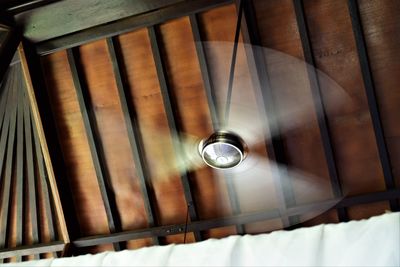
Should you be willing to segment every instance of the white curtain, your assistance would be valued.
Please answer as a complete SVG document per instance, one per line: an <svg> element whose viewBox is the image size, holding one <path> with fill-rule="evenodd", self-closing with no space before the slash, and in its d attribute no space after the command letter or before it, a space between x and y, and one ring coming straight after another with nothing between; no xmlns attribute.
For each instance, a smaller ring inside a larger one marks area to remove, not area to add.
<svg viewBox="0 0 400 267"><path fill-rule="evenodd" d="M53 259L15 264L15 266L400 266L400 213L388 213L383 215L364 220L345 223L322 225L290 231L278 231L267 234L239 236L231 236L220 240L212 239L193 244L149 247L131 251L127 250L119 252L109 252L93 255L86 255L68 258Z"/></svg>

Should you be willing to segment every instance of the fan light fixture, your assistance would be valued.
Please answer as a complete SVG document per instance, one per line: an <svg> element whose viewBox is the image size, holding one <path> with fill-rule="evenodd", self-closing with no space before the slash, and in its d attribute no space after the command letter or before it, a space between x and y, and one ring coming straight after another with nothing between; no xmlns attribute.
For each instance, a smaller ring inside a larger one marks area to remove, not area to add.
<svg viewBox="0 0 400 267"><path fill-rule="evenodd" d="M199 145L199 151L201 155L204 162L209 166L216 169L227 169L232 168L237 166L245 159L246 153L246 146L243 140L237 135L233 133L224 131L218 131L213 133L210 137L206 139L201 141Z"/></svg>

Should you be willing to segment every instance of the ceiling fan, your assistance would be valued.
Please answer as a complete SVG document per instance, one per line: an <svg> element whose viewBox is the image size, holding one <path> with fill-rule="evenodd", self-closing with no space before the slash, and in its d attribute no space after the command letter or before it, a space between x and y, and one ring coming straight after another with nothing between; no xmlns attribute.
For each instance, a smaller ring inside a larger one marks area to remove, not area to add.
<svg viewBox="0 0 400 267"><path fill-rule="evenodd" d="M176 151L177 159L173 159L162 167L158 177L165 179L174 174L197 170L204 168L210 168L218 175L225 176L226 180L235 179L235 189L241 197L241 201L252 203L254 199L265 193L267 188L275 187L276 191L287 192L295 188L295 198L306 201L315 198L323 198L332 200L325 205L319 206L295 222L297 223L307 220L324 212L341 200L343 196L332 195L330 180L297 170L270 160L259 148L264 146L278 134L294 132L301 127L306 127L320 116L325 116L325 112L334 113L342 108L349 98L345 91L336 83L325 74L302 60L271 49L253 46L249 44L239 43L240 23L244 5L240 2L234 43L228 42L202 42L201 46L210 54L226 55L232 51L229 69L228 86L217 86L211 102L217 114L217 121L213 123L213 131L207 136L195 136L181 132L176 136L172 136L173 142L179 143L180 150ZM267 63L270 77L269 81L274 92L271 101L266 102L262 90L270 89L254 85L254 75L257 71L255 67L238 58L238 50L242 52L259 50L258 55L263 55ZM318 83L323 90L324 108L314 104L309 88L311 83ZM160 144L170 142L168 135L160 135L158 131L148 129L145 135L150 137ZM276 112L270 112L264 107L272 102L278 102L279 107ZM246 64L247 71L235 74L235 64ZM157 157L151 152L150 166L159 166ZM252 84L253 90L243 86L243 84ZM223 60L222 65L229 60ZM310 73L316 73L313 77Z"/></svg>

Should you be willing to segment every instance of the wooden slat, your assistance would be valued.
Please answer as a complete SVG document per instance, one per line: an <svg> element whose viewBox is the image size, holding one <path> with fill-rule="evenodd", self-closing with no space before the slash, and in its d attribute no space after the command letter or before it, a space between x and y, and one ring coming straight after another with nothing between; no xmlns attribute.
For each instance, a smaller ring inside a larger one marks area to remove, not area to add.
<svg viewBox="0 0 400 267"><path fill-rule="evenodd" d="M130 17L102 25L77 32L72 34L51 39L37 44L37 50L40 55L43 55L56 52L57 51L81 45L93 41L118 35L146 27L154 25L176 18L224 5L232 2L232 0L197 0L189 2L185 1L178 4L136 16Z"/></svg>
<svg viewBox="0 0 400 267"><path fill-rule="evenodd" d="M215 89L212 82L208 66L207 59L202 41L203 41L200 30L197 14L191 14L189 17L196 49L198 59L201 71L204 86L207 98L209 110L210 110L210 114L213 125L214 130L218 129L220 126L219 122L221 117L217 104L217 99L215 93Z"/></svg>
<svg viewBox="0 0 400 267"><path fill-rule="evenodd" d="M348 6L352 24L352 28L354 33L361 71L368 102L369 110L374 130L375 138L378 149L380 160L384 175L385 184L388 189L392 189L395 187L395 183L392 170L392 166L389 155L385 138L384 130L383 129L375 91L375 87L371 70L365 41L358 8L358 4L356 0L348 0ZM393 211L400 211L400 206L398 202L394 200L390 201L390 206Z"/></svg>
<svg viewBox="0 0 400 267"><path fill-rule="evenodd" d="M18 49L21 60L22 68L27 91L31 108L32 113L34 120L34 125L37 130L39 139L41 146L41 150L42 150L49 182L51 190L51 194L54 202L56 212L57 224L59 228L59 232L62 239L64 243L69 243L69 237L59 196L57 188L57 185L47 144L42 125L41 118L37 104L36 99L35 93L33 88L29 70L22 44L21 44Z"/></svg>
<svg viewBox="0 0 400 267"><path fill-rule="evenodd" d="M208 106L214 131L219 129L221 125L220 126L221 115L217 106L217 99L215 94L215 90L210 76L209 69L200 31L199 25L198 18L196 14L191 14L189 17L196 48L197 55L201 71L204 86L207 98ZM229 178L225 177L227 187L231 206L233 214L240 214L240 206L235 189L233 182ZM243 225L237 225L236 228L238 234L244 234L245 231Z"/></svg>
<svg viewBox="0 0 400 267"><path fill-rule="evenodd" d="M4 177L1 206L0 237L0 248L4 248L6 244L7 240L6 239L8 235L7 231L8 225L9 212L10 204L10 197L11 183L13 172L14 143L16 130L17 110L17 91L15 85L17 82L16 76L16 72L14 69L13 74L13 79L10 85L10 95L8 103L9 110L6 117L5 125L9 125L7 129L8 133L7 148L5 148L5 142L4 145L0 144L0 148L4 148L0 151L7 151L6 158L6 164L3 178ZM2 170L4 159L2 159L0 165Z"/></svg>
<svg viewBox="0 0 400 267"><path fill-rule="evenodd" d="M303 0L294 0L293 2L297 23L302 44L303 52L306 62L314 68L307 68L307 72L313 97L314 104L317 110L321 110L322 114L318 118L318 122L326 159L330 177L334 195L336 197L342 197L343 193L340 179L339 178L331 139L327 122L323 100L321 96L321 89L317 73L315 69L315 60L309 37L308 27L306 22L303 4ZM337 209L339 221L346 221L349 219L345 209Z"/></svg>
<svg viewBox="0 0 400 267"><path fill-rule="evenodd" d="M36 127L32 125L34 141L36 162L39 174L41 190L43 197L45 212L45 218L47 221L48 229L49 233L49 237L51 241L56 241L56 231L53 220L52 203L52 197L51 193L48 189L48 178L44 162L39 139ZM32 123L34 119L32 114L30 111L30 119Z"/></svg>
<svg viewBox="0 0 400 267"><path fill-rule="evenodd" d="M123 232L113 234L84 237L73 241L73 244L77 247L83 247L92 246L114 242L118 242L156 236L165 236L183 232L186 224L177 224L173 225L162 226ZM228 217L190 222L187 226L187 231L202 231L229 225L246 224L257 222L261 222L278 218L282 216L279 209L274 209L270 210L249 213L245 213ZM346 198L336 205L339 207L348 207L364 203L374 203L372 202L396 199L400 193L400 189L395 190L371 193L357 196L354 196ZM337 201L335 200L328 200L320 202L302 205L288 208L286 212L287 217L305 214L311 211L329 206L334 206Z"/></svg>
<svg viewBox="0 0 400 267"><path fill-rule="evenodd" d="M99 25L107 24L113 21L152 11L181 2L183 0L118 0L108 1L86 0L84 1L59 1L47 6L41 7L16 15L15 19L18 25L23 25L23 31L24 37L33 42L37 42L50 39L61 36L66 35ZM102 14L100 16L95 14Z"/></svg>
<svg viewBox="0 0 400 267"><path fill-rule="evenodd" d="M22 89L22 79L19 78L23 75L22 74L20 65L16 65L18 78L17 83L15 88L17 96L17 100L13 103L17 108L16 149L15 166L16 164L15 191L16 199L15 203L16 207L16 247L20 246L23 244L24 212L24 190L25 186L24 175L24 109L23 105L24 93ZM17 261L21 261L18 257L17 257Z"/></svg>
<svg viewBox="0 0 400 267"><path fill-rule="evenodd" d="M29 100L26 92L24 90L24 101L20 103L24 105L24 123L25 143L26 153L25 151L27 181L28 189L29 209L31 228L31 239L33 244L39 243L39 236L38 217L37 196L36 191L37 192L35 177L33 152L32 133L30 110ZM39 255L33 255L37 259Z"/></svg>
<svg viewBox="0 0 400 267"><path fill-rule="evenodd" d="M276 107L275 99L271 85L267 65L265 61L265 56L262 49L253 49L254 46L262 46L253 5L250 1L243 1L243 5L244 19L242 25L242 33L244 41L250 43L252 47L246 47L246 54L249 66L255 66L256 72L252 74L252 82L255 89L262 99L261 100L263 106L261 110L265 113L264 118L268 126L266 130L266 137L272 137L266 139L265 144L268 156L272 160L285 165L287 162L279 123L275 114L279 112ZM274 180L279 206L282 214L286 214L285 210L290 206L295 205L295 199L292 186L288 180L278 178ZM291 225L298 223L298 218L289 218L286 216L282 216L282 221L285 228ZM279 171L279 176L286 175L284 169ZM274 128L274 134L267 132Z"/></svg>
<svg viewBox="0 0 400 267"><path fill-rule="evenodd" d="M3 7L7 10L7 13L11 14L15 14L30 10L36 8L46 5L47 5L54 2L60 1L62 0L13 0L11 1L7 1L3 3Z"/></svg>
<svg viewBox="0 0 400 267"><path fill-rule="evenodd" d="M68 59L73 79L78 100L89 145L98 183L106 213L110 232L117 232L121 230L121 221L115 201L115 197L112 192L109 172L104 157L104 152L101 144L99 138L98 130L93 111L91 108L89 98L85 84L79 64L79 53L74 49L68 49L67 51ZM120 250L123 244L113 244L116 251Z"/></svg>
<svg viewBox="0 0 400 267"><path fill-rule="evenodd" d="M127 101L127 89L122 75L121 62L120 47L117 39L112 38L108 38L107 42L109 53L111 59L119 97L126 125L133 158L135 163L135 168L138 175L148 221L149 226L151 227L156 225L156 219L155 215L156 207L155 208L150 194L151 184L149 173L146 166L145 157L142 138L140 133L139 124L135 110ZM154 238L155 244L159 244L158 238Z"/></svg>
<svg viewBox="0 0 400 267"><path fill-rule="evenodd" d="M30 255L35 255L43 253L54 252L62 251L64 248L65 244L61 241L51 242L53 243L43 244L37 244L29 246L23 246L16 248L8 249L4 249L0 250L0 260L16 256L20 257Z"/></svg>
<svg viewBox="0 0 400 267"><path fill-rule="evenodd" d="M183 155L181 145L178 140L180 131L180 126L177 121L178 117L176 107L177 107L174 103L175 99L171 96L171 90L168 83L166 74L165 67L162 57L156 30L154 27L149 27L148 30L154 60L156 67L158 77L165 110L167 117L169 127L172 138L172 143L177 156L177 161L179 162L183 159L179 158ZM198 218L196 207L192 193L190 183L190 178L188 172L185 170L181 175L181 179L186 201L189 211L191 221L196 221ZM195 232L194 234L197 241L202 239L200 232ZM178 163L178 167L182 165Z"/></svg>

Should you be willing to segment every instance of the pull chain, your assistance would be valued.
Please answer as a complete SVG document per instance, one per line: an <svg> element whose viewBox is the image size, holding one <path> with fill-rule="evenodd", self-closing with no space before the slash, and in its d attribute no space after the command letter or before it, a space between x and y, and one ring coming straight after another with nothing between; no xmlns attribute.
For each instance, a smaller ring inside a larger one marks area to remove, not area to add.
<svg viewBox="0 0 400 267"><path fill-rule="evenodd" d="M232 94L234 75L236 62L238 43L239 39L241 22L243 10L243 2L247 0L240 0L239 5L238 15L235 34L234 44L232 56L231 61L231 66L229 76L227 95L225 110L225 113L224 124L227 125L229 117L230 107L230 105Z"/></svg>

